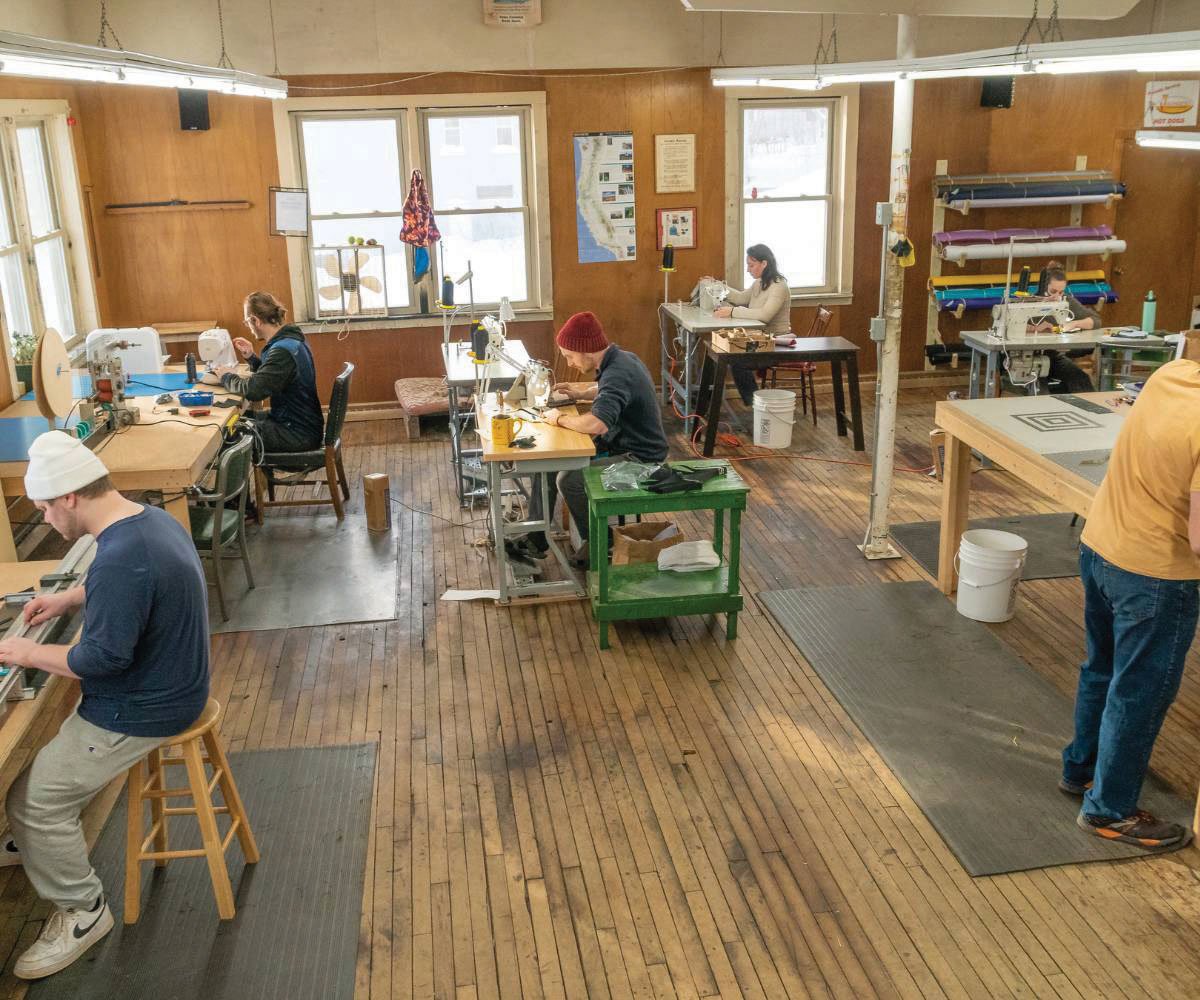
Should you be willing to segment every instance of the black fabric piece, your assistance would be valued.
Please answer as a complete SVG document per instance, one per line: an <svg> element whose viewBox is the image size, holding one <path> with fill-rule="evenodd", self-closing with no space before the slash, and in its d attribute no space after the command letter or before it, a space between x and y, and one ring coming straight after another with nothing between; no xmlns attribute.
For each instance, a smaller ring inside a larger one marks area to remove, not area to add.
<svg viewBox="0 0 1200 1000"><path fill-rule="evenodd" d="M122 922L126 815L124 794L107 822L91 857L105 883L116 923L114 929L82 959L60 973L30 985L30 1000L247 1000L349 1000L353 999L376 752L374 743L331 747L231 753L230 764L262 856L258 865L246 866L236 837L226 855L238 913L232 921L219 921L204 858L174 860L163 870L143 863L141 918L127 927ZM170 820L171 848L200 847L195 820L177 817ZM228 818L217 817L222 834L228 829Z"/></svg>

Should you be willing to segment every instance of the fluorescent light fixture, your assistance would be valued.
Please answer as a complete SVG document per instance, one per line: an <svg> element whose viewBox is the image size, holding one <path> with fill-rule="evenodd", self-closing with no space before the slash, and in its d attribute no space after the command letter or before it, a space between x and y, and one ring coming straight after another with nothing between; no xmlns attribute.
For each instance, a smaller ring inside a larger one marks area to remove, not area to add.
<svg viewBox="0 0 1200 1000"><path fill-rule="evenodd" d="M270 77L229 69L185 63L140 53L72 43L9 32L0 31L0 76L19 76L131 85L210 90L230 94L278 99L287 97L287 82Z"/></svg>
<svg viewBox="0 0 1200 1000"><path fill-rule="evenodd" d="M840 84L965 77L1012 76L1034 73L1067 74L1131 71L1150 73L1186 72L1200 71L1200 30L1103 39L1033 44L1017 52L1013 47L903 60L792 66L743 67L711 70L713 85L733 85L729 80L737 79L739 85L749 85L752 78L757 86L815 90Z"/></svg>
<svg viewBox="0 0 1200 1000"><path fill-rule="evenodd" d="M736 87L757 86L759 82L757 78L751 77L745 78L729 77L731 78L712 79L713 86L724 87Z"/></svg>
<svg viewBox="0 0 1200 1000"><path fill-rule="evenodd" d="M1140 146L1159 148L1194 150L1200 151L1200 132L1182 132L1150 130L1138 130L1135 134L1136 143Z"/></svg>

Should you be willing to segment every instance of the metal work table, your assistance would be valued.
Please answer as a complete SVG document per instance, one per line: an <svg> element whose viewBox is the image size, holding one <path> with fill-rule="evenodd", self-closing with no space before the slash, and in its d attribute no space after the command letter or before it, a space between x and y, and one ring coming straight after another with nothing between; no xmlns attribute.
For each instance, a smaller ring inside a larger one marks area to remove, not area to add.
<svg viewBox="0 0 1200 1000"><path fill-rule="evenodd" d="M1041 352L1047 350L1067 351L1085 348L1094 348L1107 333L1103 328L1062 334L1033 334L1006 341L990 335L989 331L964 331L961 335L962 342L968 345L972 350L969 380L969 398L993 398L998 395L998 377L1001 365L1000 358L1005 352Z"/></svg>
<svg viewBox="0 0 1200 1000"><path fill-rule="evenodd" d="M1097 345L1095 367L1097 388L1102 391L1108 391L1118 388L1120 382L1147 378L1157 368L1174 359L1177 345L1168 342L1162 337L1153 335L1132 339L1112 335L1103 337Z"/></svg>
<svg viewBox="0 0 1200 1000"><path fill-rule="evenodd" d="M548 502L548 477L563 471L586 468L595 454L595 447L589 435L522 417L526 422L518 433L519 437L534 437L534 447L525 449L494 445L488 435L487 417L495 411L494 400L476 402L476 430L482 442L481 459L489 499L491 524L497 562L498 603L505 605L518 598L583 597L584 591L564 553L552 536L554 512ZM542 531L563 574L563 580L541 582L518 580L513 573L505 549L504 541ZM541 490L542 519L510 522L504 518L502 490L503 479L533 478L532 489ZM574 408L564 407L562 412L572 413Z"/></svg>
<svg viewBox="0 0 1200 1000"><path fill-rule="evenodd" d="M679 303L666 303L659 306L660 344L660 381L664 406L676 398L685 416L684 430L690 436L694 420L689 416L694 412L692 405L698 390L699 363L696 353L706 336L716 330L739 328L746 329L760 329L765 325L758 320L718 318L694 305ZM677 333L676 339L682 343L682 380L672 372L669 329L669 323L674 323Z"/></svg>
<svg viewBox="0 0 1200 1000"><path fill-rule="evenodd" d="M472 496L483 495L476 490L485 477L483 468L475 464L480 454L478 449L463 450L462 436L470 427L475 418L474 409L460 405L470 395L480 377L490 378L492 387L500 390L509 389L520 373L504 362L496 362L486 365L477 365L470 353L470 344L466 342L452 342L441 347L446 375L452 452L457 496L461 507L469 507ZM505 351L514 361L525 363L529 361L529 356L521 340L511 339L506 341Z"/></svg>

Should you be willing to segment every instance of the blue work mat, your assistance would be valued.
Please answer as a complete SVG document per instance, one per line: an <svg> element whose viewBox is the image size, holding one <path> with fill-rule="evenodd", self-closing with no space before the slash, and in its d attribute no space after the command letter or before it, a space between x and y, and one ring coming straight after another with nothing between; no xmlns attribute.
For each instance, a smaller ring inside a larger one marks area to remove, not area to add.
<svg viewBox="0 0 1200 1000"><path fill-rule="evenodd" d="M28 417L12 417L0 418L0 462L27 461L29 448L36 437L49 429L48 421L39 415ZM66 429L78 423L78 416L73 414L67 424L60 417L56 422L56 426L61 429Z"/></svg>
<svg viewBox="0 0 1200 1000"><path fill-rule="evenodd" d="M156 373L130 375L127 379L128 383L126 393L127 397L137 397L156 396L165 392L173 392L190 388L196 383L189 382L185 373L178 372ZM73 375L72 391L74 398L83 398L91 394L91 379L89 375ZM30 391L20 398L24 400L34 400L34 393Z"/></svg>

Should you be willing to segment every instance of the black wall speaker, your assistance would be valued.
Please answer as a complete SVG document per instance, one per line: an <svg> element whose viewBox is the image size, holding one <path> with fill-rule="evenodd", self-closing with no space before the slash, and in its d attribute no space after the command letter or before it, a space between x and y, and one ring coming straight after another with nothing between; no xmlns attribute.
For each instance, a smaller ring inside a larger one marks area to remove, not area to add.
<svg viewBox="0 0 1200 1000"><path fill-rule="evenodd" d="M197 131L208 130L210 126L208 99L208 92L201 90L179 89L178 94L180 121L180 128L184 130Z"/></svg>
<svg viewBox="0 0 1200 1000"><path fill-rule="evenodd" d="M1015 87L1015 78L1011 76L998 76L996 77L985 77L982 82L981 98L980 103L983 108L1010 108L1013 102Z"/></svg>

